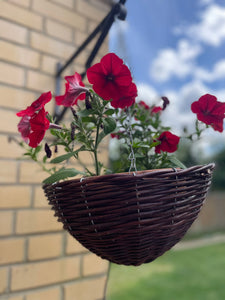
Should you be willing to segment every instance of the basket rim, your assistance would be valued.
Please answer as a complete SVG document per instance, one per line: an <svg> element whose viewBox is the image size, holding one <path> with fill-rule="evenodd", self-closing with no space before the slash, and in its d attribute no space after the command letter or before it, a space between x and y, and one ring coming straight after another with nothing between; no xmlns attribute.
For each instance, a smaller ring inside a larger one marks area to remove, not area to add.
<svg viewBox="0 0 225 300"><path fill-rule="evenodd" d="M213 170L215 167L215 163L208 163L210 164L198 165L197 165L183 169L179 168L164 168L158 169L146 170L127 172L108 174L94 176L75 178L70 179L50 184L44 184L43 186L44 190L46 187L53 186L58 186L67 184L75 182L81 182L85 181L85 183L96 181L97 182L103 180L117 179L121 178L125 179L125 178L129 179L134 178L143 178L151 176L152 177L156 175L170 175L175 173L179 173L181 175L190 172L198 171Z"/></svg>

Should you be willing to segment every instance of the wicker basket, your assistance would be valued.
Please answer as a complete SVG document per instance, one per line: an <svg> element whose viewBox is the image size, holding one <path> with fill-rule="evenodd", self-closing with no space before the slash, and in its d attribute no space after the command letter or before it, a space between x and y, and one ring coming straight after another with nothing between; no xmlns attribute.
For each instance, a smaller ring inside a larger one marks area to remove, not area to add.
<svg viewBox="0 0 225 300"><path fill-rule="evenodd" d="M151 262L175 245L184 235L198 215L210 185L214 163L203 166L195 166L184 170L178 169L164 169L139 172L107 175L70 180L55 184L43 186L45 193L59 221L64 224L64 228L84 246L101 257L117 264L134 265Z"/></svg>

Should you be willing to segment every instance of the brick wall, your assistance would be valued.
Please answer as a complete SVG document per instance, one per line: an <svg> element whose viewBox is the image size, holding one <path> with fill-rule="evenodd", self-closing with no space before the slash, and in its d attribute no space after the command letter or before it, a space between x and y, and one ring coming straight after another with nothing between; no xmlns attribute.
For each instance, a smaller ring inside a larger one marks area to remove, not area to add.
<svg viewBox="0 0 225 300"><path fill-rule="evenodd" d="M62 226L57 222L48 206L40 185L42 179L46 176L33 163L17 159L23 151L13 142L8 143L8 136L19 138L17 131L17 124L19 120L15 115L17 111L26 107L43 92L54 89L54 75L56 63L65 61L81 43L110 9L108 1L90 0L0 0L0 7L0 96L0 241L0 299L17 300L38 300L42 299L55 300L98 300L102 299L108 263L89 252L62 230ZM66 74L72 74L75 70L80 72L90 50L90 45ZM100 55L107 53L107 40L100 50ZM102 153L107 160L107 152ZM53 108L48 106L49 112Z"/></svg>

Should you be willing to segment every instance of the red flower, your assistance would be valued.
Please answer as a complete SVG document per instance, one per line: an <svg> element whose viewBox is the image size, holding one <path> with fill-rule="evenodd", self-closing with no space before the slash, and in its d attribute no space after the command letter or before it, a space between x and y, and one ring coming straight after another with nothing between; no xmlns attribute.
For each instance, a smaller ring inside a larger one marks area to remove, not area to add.
<svg viewBox="0 0 225 300"><path fill-rule="evenodd" d="M225 103L219 102L215 96L208 94L207 94L200 97L199 100L192 103L191 108L192 112L197 114L197 116L198 120L208 125L211 125L215 131L223 132L223 120L225 116Z"/></svg>
<svg viewBox="0 0 225 300"><path fill-rule="evenodd" d="M93 84L93 90L101 97L105 100L111 100L111 99L115 101L124 97L126 98L130 95L129 87L132 83L132 79L130 71L127 66L123 62L123 60L113 53L109 53L102 58L100 62L94 65L87 70L87 76L90 83ZM129 106L131 102L128 101ZM133 86L131 89L134 90Z"/></svg>
<svg viewBox="0 0 225 300"><path fill-rule="evenodd" d="M126 93L122 94L120 98L116 99L113 99L110 104L115 108L119 108L123 109L127 107L129 107L135 103L135 99L137 95L137 89L135 84L133 83L131 83L129 87L127 89Z"/></svg>
<svg viewBox="0 0 225 300"><path fill-rule="evenodd" d="M41 142L44 137L46 131L49 127L50 123L48 119L46 117L47 113L43 107L38 113L35 113L31 116L23 116L21 120L18 125L18 130L21 134L22 138L33 148L36 148L40 142Z"/></svg>
<svg viewBox="0 0 225 300"><path fill-rule="evenodd" d="M30 117L28 116L23 116L20 122L19 121L17 128L18 126L18 131L20 132L23 139L27 144L29 141L29 137L28 139L30 132Z"/></svg>
<svg viewBox="0 0 225 300"><path fill-rule="evenodd" d="M150 108L150 106L148 106L142 99L139 103L138 101L138 105L143 107L147 110L151 109Z"/></svg>
<svg viewBox="0 0 225 300"><path fill-rule="evenodd" d="M116 133L111 133L111 138L113 138L120 139L120 135Z"/></svg>
<svg viewBox="0 0 225 300"><path fill-rule="evenodd" d="M28 107L24 110L22 110L16 114L17 116L22 117L18 125L18 130L21 134L22 137L27 144L28 142L31 147L36 148L43 138L45 134L45 132L49 127L50 121L46 118L47 112L45 112L44 105L50 101L52 96L50 91L46 93L44 93L35 101Z"/></svg>
<svg viewBox="0 0 225 300"><path fill-rule="evenodd" d="M40 97L24 110L22 110L16 114L17 116L21 117L28 116L32 116L35 112L40 110L40 109L44 107L44 105L50 101L52 97L52 95L50 91L46 93L43 93Z"/></svg>
<svg viewBox="0 0 225 300"><path fill-rule="evenodd" d="M158 141L162 142L154 148L156 153L160 153L161 151L166 152L167 152L171 153L176 151L180 138L177 136L168 131L166 131L162 133L157 140Z"/></svg>
<svg viewBox="0 0 225 300"><path fill-rule="evenodd" d="M151 114L153 114L161 112L163 109L162 108L158 106L154 106L151 111Z"/></svg>
<svg viewBox="0 0 225 300"><path fill-rule="evenodd" d="M78 100L84 100L85 98L85 94L88 90L85 86L80 75L76 72L74 75L70 76L66 76L65 79L67 81L65 85L65 94L60 96L56 96L55 98L57 105L62 105L66 107L69 107L77 104Z"/></svg>
<svg viewBox="0 0 225 300"><path fill-rule="evenodd" d="M50 123L48 119L46 117L47 113L43 107L41 110L30 119L30 123L31 129L29 136L28 135L29 141L29 146L33 147L31 148L36 148L40 142L41 142L44 137L46 131L49 127Z"/></svg>

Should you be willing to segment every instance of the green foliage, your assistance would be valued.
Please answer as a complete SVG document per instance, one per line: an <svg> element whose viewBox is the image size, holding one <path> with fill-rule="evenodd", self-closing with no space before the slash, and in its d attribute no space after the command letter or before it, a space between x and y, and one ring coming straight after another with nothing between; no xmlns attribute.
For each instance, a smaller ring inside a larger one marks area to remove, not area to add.
<svg viewBox="0 0 225 300"><path fill-rule="evenodd" d="M215 162L216 166L213 176L212 187L212 189L221 190L225 190L225 149L222 149L220 152L214 155L210 158L211 160L211 161Z"/></svg>
<svg viewBox="0 0 225 300"><path fill-rule="evenodd" d="M225 299L225 291L224 287L225 269L224 267L225 263L224 248L225 244L221 244L213 245L189 250L175 251L170 251L151 263L142 265L139 267L132 267L113 265L110 274L107 295L107 300L170 300L216 300Z"/></svg>
<svg viewBox="0 0 225 300"><path fill-rule="evenodd" d="M156 140L162 132L170 130L163 125L160 117L160 113L151 114L151 109L148 110L136 104L128 109L130 110L117 111L116 117L118 121L117 125L118 129L117 131L119 146L119 159L111 160L111 167L114 172L121 172L129 170L129 164L128 159L130 152L130 147L128 146L130 142L130 135L132 135L132 146L136 160L136 164L137 170L145 170L169 167L179 167L184 168L184 165L177 159L166 152L159 154L155 153L154 149L160 142Z"/></svg>
<svg viewBox="0 0 225 300"><path fill-rule="evenodd" d="M84 173L77 170L73 168L70 168L66 169L61 169L50 176L43 181L43 184L51 184L67 178L76 176L76 175L80 174L84 175Z"/></svg>

